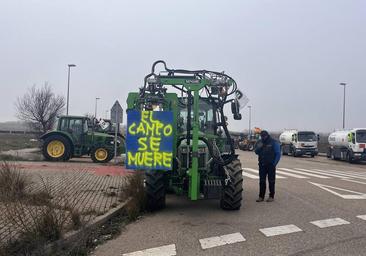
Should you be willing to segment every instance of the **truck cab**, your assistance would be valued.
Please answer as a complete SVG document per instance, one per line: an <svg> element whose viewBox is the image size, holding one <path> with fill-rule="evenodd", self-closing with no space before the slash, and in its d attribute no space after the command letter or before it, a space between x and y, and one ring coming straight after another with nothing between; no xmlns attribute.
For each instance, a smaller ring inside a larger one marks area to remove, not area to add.
<svg viewBox="0 0 366 256"><path fill-rule="evenodd" d="M328 139L329 145L327 155L327 157L337 160L345 160L351 163L362 161L366 161L366 128L355 128L355 129L340 131L336 131L329 135Z"/></svg>
<svg viewBox="0 0 366 256"><path fill-rule="evenodd" d="M282 155L286 155L290 154L295 157L305 155L310 155L312 158L318 154L318 144L319 136L312 131L298 131L294 130L292 131L286 131L281 134L279 138L281 143Z"/></svg>

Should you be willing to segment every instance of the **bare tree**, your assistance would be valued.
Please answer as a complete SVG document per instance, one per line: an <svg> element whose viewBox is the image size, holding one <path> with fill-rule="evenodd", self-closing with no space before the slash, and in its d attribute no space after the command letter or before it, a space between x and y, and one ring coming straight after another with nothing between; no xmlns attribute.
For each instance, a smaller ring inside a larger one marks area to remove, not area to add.
<svg viewBox="0 0 366 256"><path fill-rule="evenodd" d="M65 100L63 96L56 95L52 90L51 86L46 82L43 87L37 89L35 85L28 89L27 93L17 99L15 106L17 111L17 117L31 125L31 127L37 131L44 133L51 129L55 123L56 119L58 115L62 114L65 104Z"/></svg>

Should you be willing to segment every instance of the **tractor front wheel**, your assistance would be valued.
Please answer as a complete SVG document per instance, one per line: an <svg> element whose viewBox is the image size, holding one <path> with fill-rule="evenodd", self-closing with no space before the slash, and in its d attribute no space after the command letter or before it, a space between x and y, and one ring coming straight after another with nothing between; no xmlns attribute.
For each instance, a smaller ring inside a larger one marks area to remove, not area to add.
<svg viewBox="0 0 366 256"><path fill-rule="evenodd" d="M42 153L46 160L51 161L66 161L70 159L71 155L71 146L69 142L65 137L58 135L52 135L48 137L47 137L44 142L43 144Z"/></svg>
<svg viewBox="0 0 366 256"><path fill-rule="evenodd" d="M153 211L165 208L165 201L166 193L165 182L164 173L157 171L146 171L145 176L146 177L145 182L146 201L148 210Z"/></svg>
<svg viewBox="0 0 366 256"><path fill-rule="evenodd" d="M97 147L93 149L91 153L91 159L92 159L94 163L106 163L110 161L113 157L113 155L111 151L104 147Z"/></svg>
<svg viewBox="0 0 366 256"><path fill-rule="evenodd" d="M227 184L223 184L221 197L220 204L221 208L225 210L239 210L241 206L243 186L242 168L239 160L236 159L226 166L226 169L230 178Z"/></svg>

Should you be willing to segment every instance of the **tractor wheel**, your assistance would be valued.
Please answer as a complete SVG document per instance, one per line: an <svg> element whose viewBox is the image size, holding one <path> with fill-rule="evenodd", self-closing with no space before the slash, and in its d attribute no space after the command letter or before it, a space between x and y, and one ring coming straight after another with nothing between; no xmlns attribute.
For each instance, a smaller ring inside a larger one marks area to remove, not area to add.
<svg viewBox="0 0 366 256"><path fill-rule="evenodd" d="M58 135L53 135L46 138L43 144L42 153L46 160L51 161L67 161L70 159L71 155L71 146L69 142L65 137Z"/></svg>
<svg viewBox="0 0 366 256"><path fill-rule="evenodd" d="M113 153L111 151L104 147L97 147L93 149L91 153L91 159L92 159L94 163L106 163L110 161L113 157Z"/></svg>
<svg viewBox="0 0 366 256"><path fill-rule="evenodd" d="M145 176L145 187L146 197L147 209L151 211L153 211L165 208L165 199L166 193L165 184L164 173L157 171L146 171Z"/></svg>
<svg viewBox="0 0 366 256"><path fill-rule="evenodd" d="M248 151L253 151L254 149L254 143L253 145L252 143L248 145Z"/></svg>
<svg viewBox="0 0 366 256"><path fill-rule="evenodd" d="M236 159L226 166L226 170L227 170L230 177L230 180L227 185L223 184L221 197L220 202L220 207L225 210L239 210L241 206L243 186L242 168L239 160Z"/></svg>

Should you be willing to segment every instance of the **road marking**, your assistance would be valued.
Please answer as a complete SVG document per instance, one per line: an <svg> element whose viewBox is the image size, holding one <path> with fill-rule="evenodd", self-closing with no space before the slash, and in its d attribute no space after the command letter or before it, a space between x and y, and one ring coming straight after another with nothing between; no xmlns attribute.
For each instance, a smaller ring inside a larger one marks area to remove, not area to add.
<svg viewBox="0 0 366 256"><path fill-rule="evenodd" d="M344 176L354 178L366 180L366 177L355 174L351 174L347 173L334 170L330 170L325 172L331 173L329 172L331 172Z"/></svg>
<svg viewBox="0 0 366 256"><path fill-rule="evenodd" d="M175 244L169 244L171 245L160 246L162 247L157 247L139 251L128 253L123 254L123 256L175 256L176 254L176 248Z"/></svg>
<svg viewBox="0 0 366 256"><path fill-rule="evenodd" d="M269 237L273 236L286 234L298 232L299 232L303 231L298 227L292 224L291 225L287 225L274 227L268 228L259 229L259 231L263 233L265 236Z"/></svg>
<svg viewBox="0 0 366 256"><path fill-rule="evenodd" d="M348 171L340 171L336 170L332 169L334 170L328 170L334 172L338 172L342 173L342 172L346 174L350 174L359 176L366 177L366 173L362 172Z"/></svg>
<svg viewBox="0 0 366 256"><path fill-rule="evenodd" d="M366 220L366 215L358 215L357 218L359 218L363 220Z"/></svg>
<svg viewBox="0 0 366 256"><path fill-rule="evenodd" d="M339 218L330 218L332 219L327 219L314 221L310 222L312 224L320 228L324 228L336 226L348 224L350 224L351 223L343 219Z"/></svg>
<svg viewBox="0 0 366 256"><path fill-rule="evenodd" d="M329 179L331 177L328 177L320 175L309 173L305 173L303 172L307 170L303 169L300 170L302 171L292 170L294 169L282 168L277 168L283 170L290 172L297 173L303 175L314 177L325 179ZM298 169L300 168L295 168Z"/></svg>
<svg viewBox="0 0 366 256"><path fill-rule="evenodd" d="M366 179L366 178L360 177L356 175L348 174L346 173L333 170L326 170L312 169L314 170L309 170L307 171L318 173L325 175L341 178L353 178Z"/></svg>
<svg viewBox="0 0 366 256"><path fill-rule="evenodd" d="M242 168L246 171L250 171L258 174L260 172L256 169L250 168ZM276 178L281 179L286 179L288 178L278 175L276 175Z"/></svg>
<svg viewBox="0 0 366 256"><path fill-rule="evenodd" d="M325 173L321 171L309 170L301 168L296 168L294 169L299 170L305 172L307 172L302 174L312 176L323 179L325 179L320 177L322 177L331 176L329 177L344 178L344 177L338 175L328 174L330 173ZM325 174L326 176L324 176Z"/></svg>
<svg viewBox="0 0 366 256"><path fill-rule="evenodd" d="M206 249L235 243L242 242L246 241L244 237L239 233L232 233L234 234L230 234L219 236L211 237L209 238L199 239L202 249Z"/></svg>
<svg viewBox="0 0 366 256"><path fill-rule="evenodd" d="M355 191L353 191L341 188L331 186L327 185L310 182L308 182L322 189L327 191L344 199L366 199L366 194ZM334 191L334 190L343 191L348 192L353 194L341 194L337 192ZM331 189L335 189L333 190Z"/></svg>
<svg viewBox="0 0 366 256"><path fill-rule="evenodd" d="M313 173L322 174L320 175L325 175L338 178L348 178L346 177L350 175L347 175L341 174L329 171L316 169L311 169L313 170L306 170Z"/></svg>
<svg viewBox="0 0 366 256"><path fill-rule="evenodd" d="M301 175L300 175L292 173L291 173L284 171L276 170L277 174L278 173L292 177L303 179L307 179L309 178ZM283 168L281 169L285 169L287 168Z"/></svg>
<svg viewBox="0 0 366 256"><path fill-rule="evenodd" d="M362 182L354 180L344 178L344 179L341 180L352 182L355 183L362 184L366 185L366 182Z"/></svg>
<svg viewBox="0 0 366 256"><path fill-rule="evenodd" d="M243 176L245 176L249 178L255 179L259 179L258 175L254 175L246 172L245 171L243 168L242 171Z"/></svg>

